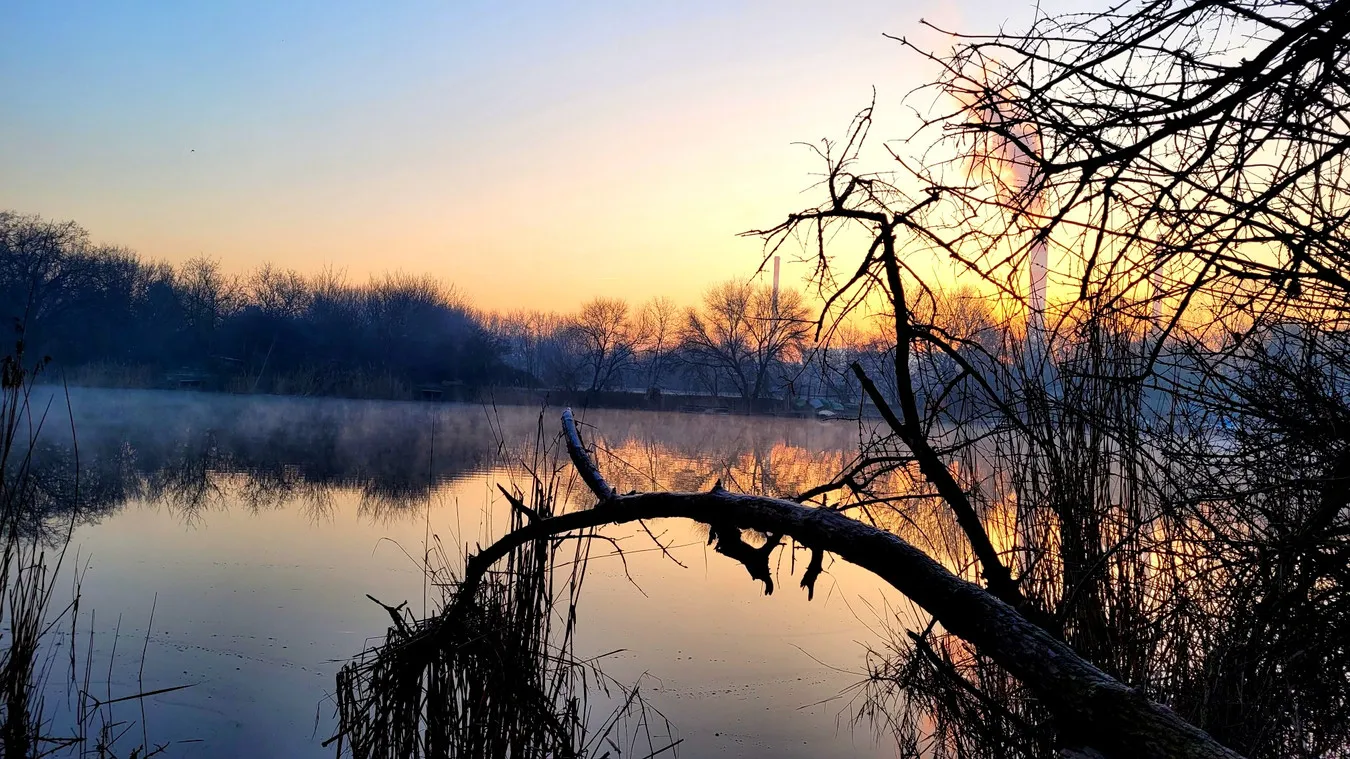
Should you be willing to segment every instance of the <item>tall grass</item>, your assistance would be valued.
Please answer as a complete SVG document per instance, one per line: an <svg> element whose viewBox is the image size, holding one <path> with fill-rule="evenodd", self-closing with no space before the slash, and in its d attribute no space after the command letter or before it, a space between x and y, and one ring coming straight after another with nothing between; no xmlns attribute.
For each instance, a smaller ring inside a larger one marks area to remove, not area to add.
<svg viewBox="0 0 1350 759"><path fill-rule="evenodd" d="M52 408L33 404L32 390L49 360L28 361L21 329L12 352L0 358L0 641L0 757L31 759L64 753L115 759L119 746L134 724L113 713L112 703L139 703L144 694L99 698L92 695L93 627L90 619L90 645L83 662L78 661L76 647L81 573L74 572L69 597L58 591L75 526L81 517L79 456L72 423L71 432L74 449L70 471L61 474L66 503L52 503L50 483L42 483L34 468L34 453ZM63 709L49 708L47 696L56 693L64 675L68 702ZM140 759L157 754L145 741L126 755ZM65 658L61 656L60 627L70 626ZM146 737L142 712L140 737Z"/></svg>
<svg viewBox="0 0 1350 759"><path fill-rule="evenodd" d="M43 689L38 667L42 637L48 630L48 610L53 596L53 583L63 561L70 531L50 555L43 537L44 525L33 507L33 481L30 475L33 445L46 414L35 415L29 403L31 386L46 362L25 363L24 344L21 333L12 354L0 358L0 541L0 625L5 639L0 654L0 710L0 748L7 757L25 757L43 754Z"/></svg>
<svg viewBox="0 0 1350 759"><path fill-rule="evenodd" d="M158 387L163 384L163 372L156 371L154 367L143 364L129 364L114 362L95 362L67 367L62 372L62 380L72 386L145 389Z"/></svg>
<svg viewBox="0 0 1350 759"><path fill-rule="evenodd" d="M639 686L622 687L601 672L600 658L580 659L576 651L577 611L593 535L573 540L540 540L521 546L472 590L459 583L442 548L434 583L445 590L441 611L427 619L417 621L403 608L386 607L394 620L385 641L346 665L337 677L339 729L335 737L339 753L359 759L379 757L453 757L457 758L651 756L672 753L677 743L666 720L644 702ZM550 516L565 499L571 469L556 454L557 443L546 444L541 420L531 461L525 462L525 491L500 491L512 505L509 529L520 528L530 519Z"/></svg>
<svg viewBox="0 0 1350 759"><path fill-rule="evenodd" d="M1178 335L1156 359L1147 344L1104 317L1086 320L1050 351L1044 369L1012 355L1007 408L978 417L965 410L938 413L951 465L1027 598L1046 614L1045 627L1097 666L1251 758L1350 757L1350 656L1344 643L1350 603L1346 589L1350 531L1345 523L1347 398L1350 340L1344 333L1308 330L1308 338L1278 340L1253 327L1246 340L1284 347L1280 356L1235 356ZM1023 685L966 642L922 621L873 653L858 713L892 728L902 756L1043 759L1092 739L1057 723ZM897 530L971 577L977 576L970 549L940 500L895 500L893 521L923 527ZM881 501L893 493L867 493Z"/></svg>

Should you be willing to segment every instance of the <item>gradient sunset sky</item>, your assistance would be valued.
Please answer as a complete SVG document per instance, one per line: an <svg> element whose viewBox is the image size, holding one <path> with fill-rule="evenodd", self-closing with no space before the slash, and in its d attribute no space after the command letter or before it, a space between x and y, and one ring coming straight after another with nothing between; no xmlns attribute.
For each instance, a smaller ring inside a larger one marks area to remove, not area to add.
<svg viewBox="0 0 1350 759"><path fill-rule="evenodd" d="M878 88L878 137L899 137L902 97L932 73L882 32L938 45L918 20L973 32L1024 26L1033 17L1033 3L984 0L897 2L405 2L69 2L0 0L0 208L78 221L97 241L126 246L149 258L175 262L203 254L239 274L265 261L311 273L330 265L358 281L389 270L431 274L460 286L483 308L568 308L593 295L623 296L635 301L660 293L690 304L708 282L752 273L760 245L735 233L774 222L817 197L806 191L816 165L796 142L838 136Z"/></svg>

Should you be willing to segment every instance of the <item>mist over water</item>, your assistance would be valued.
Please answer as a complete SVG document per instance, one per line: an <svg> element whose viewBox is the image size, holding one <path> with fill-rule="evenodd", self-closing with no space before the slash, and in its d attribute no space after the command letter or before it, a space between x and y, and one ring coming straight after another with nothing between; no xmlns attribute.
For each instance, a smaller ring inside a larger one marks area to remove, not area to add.
<svg viewBox="0 0 1350 759"><path fill-rule="evenodd" d="M192 687L144 701L146 738L176 756L329 756L320 745L334 730L331 693L337 668L386 631L390 617L366 595L392 606L405 601L419 616L436 610L440 592L425 581L425 566L461 562L465 552L502 534L508 513L495 485L524 484L522 466L538 441L556 438L558 409L306 399L150 391L70 390L69 406L60 388L41 388L33 401L51 405L34 453L50 512L58 515L78 499L80 510L73 545L82 574L81 646L92 629L94 670L111 672L110 682L90 683L101 699L190 683ZM828 564L812 603L787 575L800 557L782 551L779 590L767 599L741 566L710 551L701 527L657 521L651 525L683 567L665 556L639 527L607 529L626 555L620 560L609 543L595 543L580 612L579 655L608 655L603 669L622 683L642 682L644 695L673 723L685 756L869 756L885 754L867 724L852 726L849 686L861 680L865 648L910 607L872 577L841 563ZM857 423L593 410L582 415L606 473L619 489L706 489L719 479L730 489L789 496L828 479L857 449ZM79 494L61 488L79 460ZM572 486L570 507L589 505L579 485Z"/></svg>

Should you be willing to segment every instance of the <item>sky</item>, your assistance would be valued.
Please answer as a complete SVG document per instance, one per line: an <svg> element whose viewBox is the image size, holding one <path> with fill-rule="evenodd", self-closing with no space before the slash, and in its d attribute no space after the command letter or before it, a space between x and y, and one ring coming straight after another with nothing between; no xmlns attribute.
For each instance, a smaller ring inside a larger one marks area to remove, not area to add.
<svg viewBox="0 0 1350 759"><path fill-rule="evenodd" d="M686 2L346 2L87 2L0 0L0 208L79 222L97 240L173 263L199 256L215 258L227 272L244 273L264 262L309 273L334 268L356 281L387 272L427 273L454 284L485 309L567 309L595 295L636 301L660 294L691 304L711 281L750 277L759 261L760 243L736 233L770 225L819 199L808 191L816 164L798 142L842 137L851 117L877 93L878 136L900 136L906 95L932 72L883 32L940 46L919 20L973 32L1023 26L1034 16L1031 2L993 0ZM805 268L786 263L784 280L793 282Z"/></svg>

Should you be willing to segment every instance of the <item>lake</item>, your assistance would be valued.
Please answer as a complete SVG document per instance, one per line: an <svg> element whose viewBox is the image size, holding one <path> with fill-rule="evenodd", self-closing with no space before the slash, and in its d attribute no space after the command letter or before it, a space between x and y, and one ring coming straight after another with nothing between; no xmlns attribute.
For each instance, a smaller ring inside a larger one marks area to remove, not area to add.
<svg viewBox="0 0 1350 759"><path fill-rule="evenodd" d="M78 450L82 510L65 567L81 572L81 603L75 631L78 668L91 670L90 691L103 700L180 685L192 687L117 706L133 730L118 745L167 744L170 756L332 756L321 744L334 730L333 680L340 666L383 635L391 620L366 594L392 606L404 601L420 616L436 609L440 592L426 581L427 546L452 562L503 533L507 511L496 485L525 484L521 463L531 460L536 440L556 441L559 409L357 401L73 388L69 403ZM869 574L828 559L813 602L797 585L807 556L779 551L777 591L768 598L744 568L706 547L706 528L669 520L650 524L674 558L666 557L639 526L607 529L625 554L596 541L581 604L576 653L583 656L605 655L603 670L622 684L640 683L647 701L670 721L682 756L894 756L894 748L866 722L854 724L867 647L881 647L913 607ZM618 489L707 489L719 478L728 489L788 496L825 481L853 456L860 431L857 423L599 410L577 414L601 449L600 464ZM64 394L45 386L35 394L35 405L53 402L34 458L38 472L55 484L76 460ZM54 658L50 703L70 703L61 674L65 650ZM586 506L575 486L573 508Z"/></svg>

